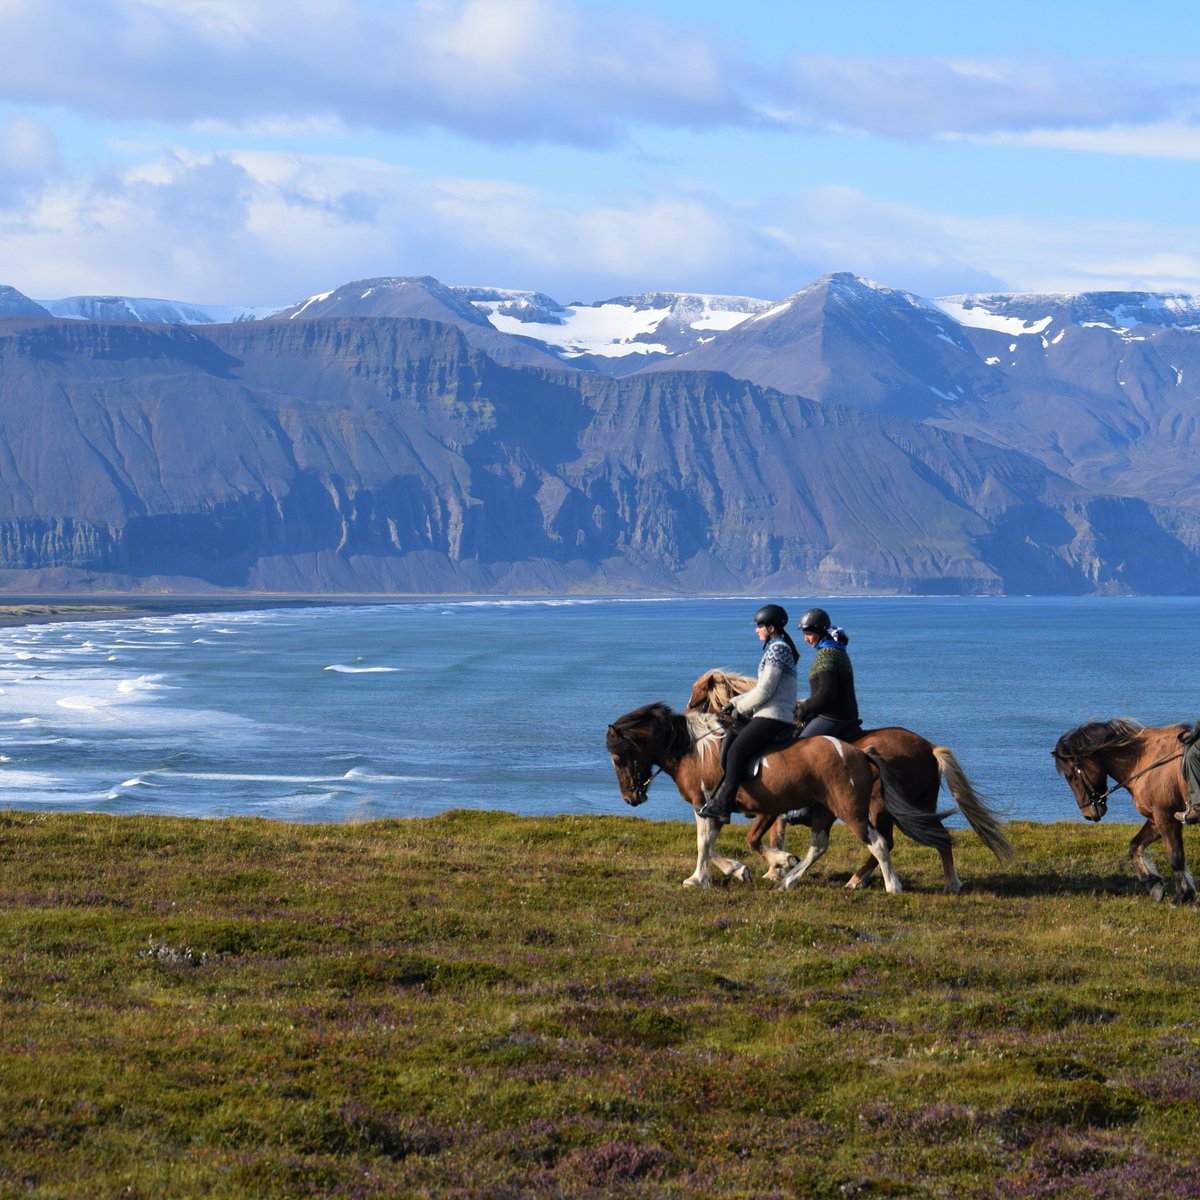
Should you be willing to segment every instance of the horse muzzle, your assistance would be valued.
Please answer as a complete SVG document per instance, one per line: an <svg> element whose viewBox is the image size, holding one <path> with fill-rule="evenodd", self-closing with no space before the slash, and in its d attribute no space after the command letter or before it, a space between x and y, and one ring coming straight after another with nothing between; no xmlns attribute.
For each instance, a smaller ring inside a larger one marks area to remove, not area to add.
<svg viewBox="0 0 1200 1200"><path fill-rule="evenodd" d="M1083 817L1092 822L1100 822L1106 814L1108 806L1107 798L1101 798L1092 802L1081 810Z"/></svg>
<svg viewBox="0 0 1200 1200"><path fill-rule="evenodd" d="M623 798L629 806L634 807L640 806L648 800L648 790L645 786L634 790L632 795L624 795Z"/></svg>

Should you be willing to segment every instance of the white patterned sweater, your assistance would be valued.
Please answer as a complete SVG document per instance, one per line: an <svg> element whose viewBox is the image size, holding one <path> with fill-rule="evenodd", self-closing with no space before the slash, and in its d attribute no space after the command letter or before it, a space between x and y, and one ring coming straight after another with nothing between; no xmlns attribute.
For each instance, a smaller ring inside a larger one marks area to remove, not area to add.
<svg viewBox="0 0 1200 1200"><path fill-rule="evenodd" d="M769 718L791 723L794 719L794 711L797 698L797 675L795 658L786 642L781 639L774 639L767 643L759 666L756 686L733 700L734 706L741 715Z"/></svg>

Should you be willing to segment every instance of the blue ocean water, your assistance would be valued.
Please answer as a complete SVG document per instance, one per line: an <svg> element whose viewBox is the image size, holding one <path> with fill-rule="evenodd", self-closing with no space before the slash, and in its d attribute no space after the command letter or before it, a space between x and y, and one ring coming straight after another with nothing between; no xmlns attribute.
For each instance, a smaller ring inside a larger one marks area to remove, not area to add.
<svg viewBox="0 0 1200 1200"><path fill-rule="evenodd" d="M626 813L603 742L608 722L645 702L662 700L682 710L695 677L712 666L754 674L760 650L752 625L755 600L488 600L299 607L25 626L0 631L0 807L214 816L253 815L293 821L341 821L428 815L453 807L532 814ZM862 713L868 725L901 724L953 749L976 784L1016 819L1078 820L1078 812L1048 753L1059 735L1084 720L1124 715L1152 724L1200 718L1200 598L856 598L819 601L850 634ZM691 819L668 777L662 776L638 814L653 819ZM814 601L775 596L797 615ZM1133 820L1132 807L1117 798L1111 817ZM801 644L803 672L811 652Z"/></svg>

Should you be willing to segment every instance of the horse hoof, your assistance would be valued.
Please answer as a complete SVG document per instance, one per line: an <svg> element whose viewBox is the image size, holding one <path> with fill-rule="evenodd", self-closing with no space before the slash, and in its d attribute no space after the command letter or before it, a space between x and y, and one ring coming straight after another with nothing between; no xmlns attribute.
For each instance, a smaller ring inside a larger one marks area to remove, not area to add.
<svg viewBox="0 0 1200 1200"><path fill-rule="evenodd" d="M692 877L683 880L682 886L686 888L701 888L711 886L709 882L698 880Z"/></svg>
<svg viewBox="0 0 1200 1200"><path fill-rule="evenodd" d="M743 865L734 871L732 874L739 882L746 884L752 884L753 880L753 876L749 869Z"/></svg>
<svg viewBox="0 0 1200 1200"><path fill-rule="evenodd" d="M1165 885L1160 881L1149 888L1149 894L1152 900L1156 902L1160 902L1164 899L1165 893Z"/></svg>

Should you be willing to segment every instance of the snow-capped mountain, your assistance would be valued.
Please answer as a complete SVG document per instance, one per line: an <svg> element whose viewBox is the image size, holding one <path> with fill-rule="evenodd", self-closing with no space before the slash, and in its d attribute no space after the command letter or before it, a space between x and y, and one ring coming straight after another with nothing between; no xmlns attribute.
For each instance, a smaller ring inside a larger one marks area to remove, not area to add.
<svg viewBox="0 0 1200 1200"><path fill-rule="evenodd" d="M41 306L53 316L76 320L129 321L152 324L198 325L232 323L249 320L265 319L279 310L279 306L254 307L219 305L200 305L154 298L139 298L119 296L88 296L84 295L40 302Z"/></svg>
<svg viewBox="0 0 1200 1200"><path fill-rule="evenodd" d="M652 292L594 302L561 305L543 294L490 288L454 288L481 311L498 331L536 339L571 365L621 376L654 362L688 352L772 307L772 302L754 298L681 293Z"/></svg>
<svg viewBox="0 0 1200 1200"><path fill-rule="evenodd" d="M26 296L13 287L6 285L0 285L0 316L45 316L49 315L44 307Z"/></svg>
<svg viewBox="0 0 1200 1200"><path fill-rule="evenodd" d="M1141 292L1089 292L1076 294L1000 293L940 297L932 302L963 325L1017 335L1043 332L1051 325L1093 326L1126 332L1140 325L1192 330L1200 330L1200 297L1186 294L1164 294Z"/></svg>

